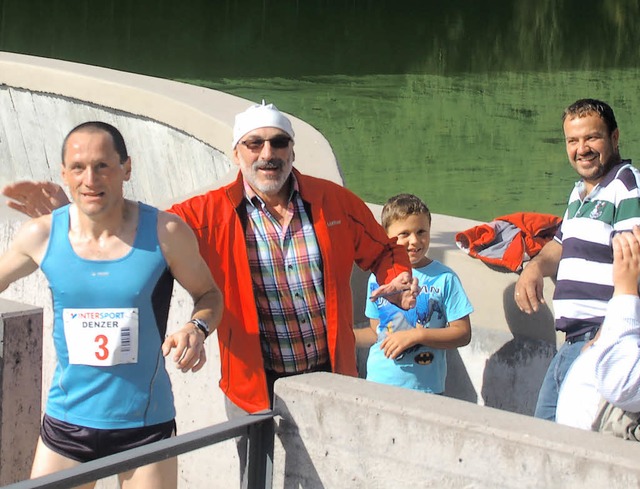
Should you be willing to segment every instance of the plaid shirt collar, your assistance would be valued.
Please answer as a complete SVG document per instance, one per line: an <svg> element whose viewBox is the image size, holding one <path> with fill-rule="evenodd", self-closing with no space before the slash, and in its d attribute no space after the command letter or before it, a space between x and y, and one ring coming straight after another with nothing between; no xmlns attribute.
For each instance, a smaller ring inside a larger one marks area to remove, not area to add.
<svg viewBox="0 0 640 489"><path fill-rule="evenodd" d="M244 193L245 197L250 204L257 208L258 204L263 206L266 204L261 197L257 195L253 188L249 184L245 179L243 179ZM290 186L290 192L288 196L287 203L290 203L296 196L299 192L299 187L298 182L293 172L289 175L289 178L285 184Z"/></svg>

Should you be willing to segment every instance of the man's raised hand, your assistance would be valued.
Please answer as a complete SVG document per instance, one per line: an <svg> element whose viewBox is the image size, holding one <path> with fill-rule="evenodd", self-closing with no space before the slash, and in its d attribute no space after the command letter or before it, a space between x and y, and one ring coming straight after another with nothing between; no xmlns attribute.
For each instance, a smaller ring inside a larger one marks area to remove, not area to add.
<svg viewBox="0 0 640 489"><path fill-rule="evenodd" d="M51 213L54 209L70 203L62 187L52 182L21 181L5 186L2 190L2 194L10 199L7 203L9 207L27 215L31 217L37 217Z"/></svg>

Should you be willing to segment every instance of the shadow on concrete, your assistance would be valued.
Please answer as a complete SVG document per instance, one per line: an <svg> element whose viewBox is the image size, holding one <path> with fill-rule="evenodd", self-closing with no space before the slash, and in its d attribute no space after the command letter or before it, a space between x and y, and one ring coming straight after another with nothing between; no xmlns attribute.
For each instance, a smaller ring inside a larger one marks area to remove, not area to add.
<svg viewBox="0 0 640 489"><path fill-rule="evenodd" d="M370 350L369 348L356 348L356 358L358 374L358 378L366 379L367 371L367 366L368 354Z"/></svg>
<svg viewBox="0 0 640 489"><path fill-rule="evenodd" d="M506 288L503 293L503 305L506 321L509 329L515 338L524 337L541 340L555 345L556 339L555 324L553 314L547 304L542 304L537 313L530 314L526 314L519 309L514 300L514 296L515 282ZM545 299L551 300L551 297Z"/></svg>
<svg viewBox="0 0 640 489"><path fill-rule="evenodd" d="M315 468L311 457L299 432L298 427L291 415L284 401L276 395L275 402L275 411L280 416L276 430L276 434L282 445L285 454L283 484L283 489L324 489L324 486Z"/></svg>
<svg viewBox="0 0 640 489"><path fill-rule="evenodd" d="M486 362L483 378L482 396L485 405L512 412L528 415L533 415L539 390L548 366L556 351L555 346L546 342L524 338L514 338L493 354Z"/></svg>
<svg viewBox="0 0 640 489"><path fill-rule="evenodd" d="M445 386L445 396L478 404L478 395L460 355L457 349L451 349L446 352L447 366L447 380Z"/></svg>
<svg viewBox="0 0 640 489"><path fill-rule="evenodd" d="M482 397L485 405L521 414L532 415L535 409L539 389L549 364L556 352L556 337L553 314L545 303L536 314L528 315L520 311L513 300L515 283L504 289L503 302L506 319L513 338L490 356L486 362L483 377Z"/></svg>

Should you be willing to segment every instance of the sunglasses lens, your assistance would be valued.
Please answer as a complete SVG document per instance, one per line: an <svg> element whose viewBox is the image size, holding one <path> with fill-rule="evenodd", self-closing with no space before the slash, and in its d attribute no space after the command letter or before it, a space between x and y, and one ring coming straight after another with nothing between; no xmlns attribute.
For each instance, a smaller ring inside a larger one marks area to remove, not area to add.
<svg viewBox="0 0 640 489"><path fill-rule="evenodd" d="M261 150L264 145L265 141L269 141L272 148L280 149L285 148L289 145L291 138L284 136L277 136L267 140L260 138L246 140L241 142L244 145L250 150L255 151Z"/></svg>
<svg viewBox="0 0 640 489"><path fill-rule="evenodd" d="M254 139L248 140L242 142L248 149L253 150L257 150L261 149L264 144L264 140L259 138L258 139Z"/></svg>
<svg viewBox="0 0 640 489"><path fill-rule="evenodd" d="M290 138L283 136L280 136L270 139L270 143L273 148L276 148L281 149L287 147L290 141Z"/></svg>

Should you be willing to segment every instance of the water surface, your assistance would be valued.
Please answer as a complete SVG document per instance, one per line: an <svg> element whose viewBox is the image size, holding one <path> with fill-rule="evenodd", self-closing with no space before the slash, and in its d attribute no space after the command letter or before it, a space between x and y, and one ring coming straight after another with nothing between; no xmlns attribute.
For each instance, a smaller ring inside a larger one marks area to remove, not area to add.
<svg viewBox="0 0 640 489"><path fill-rule="evenodd" d="M640 2L636 0L559 0L479 2L472 0L443 2L408 0L245 0L172 2L164 0L63 1L0 0L0 49L99 65L199 84L258 101L264 98L317 127L329 139L339 160L347 186L367 201L380 203L397 192L411 192L423 197L434 212L485 220L507 213L528 210L561 215L575 176L565 157L560 117L564 107L580 97L602 98L613 106L620 124L622 156L640 158L640 126L636 114L640 105Z"/></svg>

